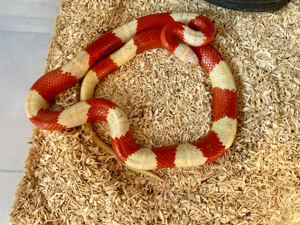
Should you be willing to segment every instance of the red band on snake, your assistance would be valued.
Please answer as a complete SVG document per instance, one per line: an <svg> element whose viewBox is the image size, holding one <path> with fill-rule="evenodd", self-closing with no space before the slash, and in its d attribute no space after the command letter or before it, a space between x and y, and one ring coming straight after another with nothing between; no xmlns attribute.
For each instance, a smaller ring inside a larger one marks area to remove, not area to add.
<svg viewBox="0 0 300 225"><path fill-rule="evenodd" d="M89 45L67 64L46 74L36 81L28 93L25 106L27 115L31 122L42 129L53 130L60 130L77 126L92 122L96 120L102 120L108 123L110 130L113 149L118 158L127 166L139 170L149 170L158 168L196 166L210 162L221 156L231 145L235 137L237 126L237 97L236 88L233 77L228 66L220 54L209 43L214 35L214 25L208 18L200 15L183 13L179 14L164 13L145 16L132 21L102 36ZM93 99L93 94L96 84L109 73L122 65L144 50L159 47L163 47L174 54L183 61L193 64L200 62L209 74L213 88L214 104L214 113L212 129L204 138L196 142L153 148L142 148L136 145L132 137L128 120L125 114L116 104L104 99ZM84 77L81 89L81 101L69 108L59 112L49 111L49 105L54 97L77 82ZM181 39L184 43L179 43L174 39Z"/></svg>

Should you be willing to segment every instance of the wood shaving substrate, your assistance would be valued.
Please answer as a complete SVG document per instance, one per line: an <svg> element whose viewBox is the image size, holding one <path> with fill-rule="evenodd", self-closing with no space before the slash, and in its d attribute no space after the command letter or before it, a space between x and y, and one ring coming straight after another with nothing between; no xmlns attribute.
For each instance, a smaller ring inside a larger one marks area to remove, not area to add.
<svg viewBox="0 0 300 225"><path fill-rule="evenodd" d="M300 218L300 130L300 90L300 22L300 0L292 0L280 11L268 13L248 13L231 11L211 5L203 1L165 0L129 0L125 1L103 0L85 0L75 1L67 0L61 2L61 13L56 19L55 29L45 68L46 72L65 64L82 49L99 36L137 17L159 12L190 12L205 15L215 23L216 35L212 43L221 53L231 68L237 85L238 95L238 132L232 147L222 157L207 165L189 168L162 169L154 171L162 177L162 181L127 170L113 158L93 144L90 136L83 134L83 126L63 131L49 131L34 129L31 146L25 164L23 177L19 184L10 216L10 224L175 224L232 224L236 225L257 224L300 224ZM189 67L161 48L143 52L128 63L107 76L97 87L95 97L107 98L119 105L126 113L130 121L135 141L141 146L160 146L194 141L206 135L212 123L212 88L207 74L201 66ZM69 107L79 101L80 83L57 96L52 109L57 110ZM109 144L110 140L108 126L103 122L95 122L94 126L99 137Z"/></svg>

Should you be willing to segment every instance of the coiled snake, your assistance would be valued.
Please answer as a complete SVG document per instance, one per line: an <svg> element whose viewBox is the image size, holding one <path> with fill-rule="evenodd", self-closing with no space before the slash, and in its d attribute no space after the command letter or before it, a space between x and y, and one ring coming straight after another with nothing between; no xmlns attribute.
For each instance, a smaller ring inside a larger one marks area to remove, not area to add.
<svg viewBox="0 0 300 225"><path fill-rule="evenodd" d="M196 166L211 162L223 154L231 145L235 137L237 126L237 96L235 82L228 66L219 53L209 43L214 36L214 25L208 18L197 14L177 13L164 13L145 16L131 21L100 37L85 48L72 60L68 64L47 73L35 82L28 93L25 106L27 115L31 122L42 129L53 130L60 130L77 126L92 122L96 120L102 120L108 123L111 134L112 145L114 152L98 138L94 135L93 140L102 148L117 156L121 162L131 169L141 172L159 168ZM191 64L201 63L208 73L213 87L214 109L213 124L211 130L204 138L195 142L155 148L142 148L136 145L132 137L129 122L124 112L115 104L105 99L93 98L94 89L97 83L107 74L119 67L145 49L164 47L182 60ZM81 89L81 102L59 112L49 110L49 105L54 97L77 82L84 77ZM89 123L84 130L88 133L93 130ZM180 38L184 43L175 41Z"/></svg>

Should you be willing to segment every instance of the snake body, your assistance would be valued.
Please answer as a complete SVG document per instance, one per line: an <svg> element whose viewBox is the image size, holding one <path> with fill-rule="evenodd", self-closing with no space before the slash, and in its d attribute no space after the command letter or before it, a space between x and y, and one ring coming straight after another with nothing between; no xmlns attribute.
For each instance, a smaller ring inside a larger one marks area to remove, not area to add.
<svg viewBox="0 0 300 225"><path fill-rule="evenodd" d="M107 122L110 128L113 150L122 163L131 168L138 170L149 170L161 168L196 166L211 162L221 156L232 145L237 129L237 96L235 82L228 66L218 51L209 44L214 35L214 26L208 18L197 14L177 13L164 13L149 15L135 19L98 38L84 49L72 60L68 64L47 73L36 81L28 93L25 105L26 113L31 122L42 129L53 130L61 130L100 120ZM115 104L107 100L93 97L95 86L104 76L122 65L145 49L164 47L182 60L191 64L201 63L209 74L213 89L214 105L214 112L212 129L204 138L195 142L155 148L142 148L136 145L132 137L129 123L126 114ZM63 111L49 111L49 106L56 95L78 82L83 76L84 78L81 89L81 101ZM179 42L174 39L180 39L189 45ZM91 131L90 125L88 131Z"/></svg>

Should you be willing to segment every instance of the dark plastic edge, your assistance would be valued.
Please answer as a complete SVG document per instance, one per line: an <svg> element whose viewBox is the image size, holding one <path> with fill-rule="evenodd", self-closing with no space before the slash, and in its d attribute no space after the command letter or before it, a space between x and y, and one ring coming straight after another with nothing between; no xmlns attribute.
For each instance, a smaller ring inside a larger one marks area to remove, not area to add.
<svg viewBox="0 0 300 225"><path fill-rule="evenodd" d="M260 2L259 4L251 4L235 2L228 0L204 0L207 2L215 5L221 7L228 9L239 11L252 12L266 12L275 11L279 10L283 8L287 1L288 0L278 0L274 3L267 3L265 4Z"/></svg>

